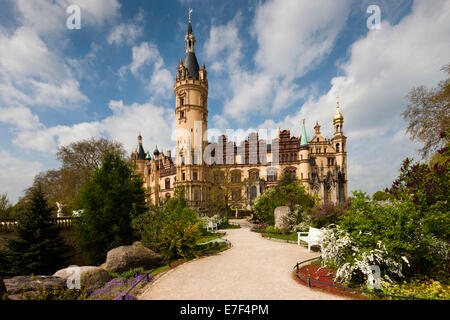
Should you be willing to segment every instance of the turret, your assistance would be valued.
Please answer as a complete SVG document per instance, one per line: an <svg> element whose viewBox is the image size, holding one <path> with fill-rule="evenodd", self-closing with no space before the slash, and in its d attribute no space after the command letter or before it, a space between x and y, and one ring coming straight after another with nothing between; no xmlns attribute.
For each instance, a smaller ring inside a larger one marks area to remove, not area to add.
<svg viewBox="0 0 450 320"><path fill-rule="evenodd" d="M300 142L299 154L300 164L300 179L305 187L309 185L310 170L309 149L307 136L306 131L305 123L305 119L303 119L302 130Z"/></svg>

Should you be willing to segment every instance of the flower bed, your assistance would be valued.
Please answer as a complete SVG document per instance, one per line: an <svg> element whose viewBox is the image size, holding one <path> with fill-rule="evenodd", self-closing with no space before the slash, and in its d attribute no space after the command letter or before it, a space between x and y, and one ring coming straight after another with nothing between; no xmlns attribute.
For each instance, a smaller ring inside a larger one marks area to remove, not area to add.
<svg viewBox="0 0 450 320"><path fill-rule="evenodd" d="M334 281L335 276L334 272L330 269L326 267L321 267L318 265L313 264L309 264L304 266L299 269L298 274L304 277L308 278L329 284L342 286L343 285ZM361 294L329 286L328 285L311 282L311 288L316 289L332 294L336 295L350 298L355 299L365 299ZM297 271L298 270L294 270L294 277L298 283L307 286L307 282L296 275Z"/></svg>
<svg viewBox="0 0 450 320"><path fill-rule="evenodd" d="M135 300L137 292L147 283L146 274L140 274L134 277L128 279L120 278L116 278L111 280L104 286L95 290L89 295L88 300L121 300L125 295L125 300ZM128 294L126 293L134 286L135 286ZM148 275L149 279L151 279L152 275Z"/></svg>

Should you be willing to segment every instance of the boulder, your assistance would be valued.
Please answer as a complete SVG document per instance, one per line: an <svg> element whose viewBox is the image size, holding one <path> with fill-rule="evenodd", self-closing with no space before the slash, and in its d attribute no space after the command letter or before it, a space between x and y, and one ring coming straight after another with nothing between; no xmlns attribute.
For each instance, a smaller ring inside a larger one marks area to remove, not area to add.
<svg viewBox="0 0 450 320"><path fill-rule="evenodd" d="M65 281L60 278L52 276L18 276L8 279L4 279L4 283L7 290L8 296L19 295L23 292L31 291L35 291L39 288L44 288L48 290L55 289L61 289L65 288Z"/></svg>
<svg viewBox="0 0 450 320"><path fill-rule="evenodd" d="M110 277L107 271L106 271L100 267L94 266L83 266L79 267L75 266L59 270L53 276L58 278L63 279L64 283L67 287L77 288L78 284L83 288L89 288L89 287L105 283L109 281Z"/></svg>
<svg viewBox="0 0 450 320"><path fill-rule="evenodd" d="M290 208L287 206L283 206L275 208L274 212L275 222L275 228L282 229L284 229L288 227L289 226L286 226L283 220L283 217L288 216L290 212Z"/></svg>
<svg viewBox="0 0 450 320"><path fill-rule="evenodd" d="M1 301L6 293L7 295L7 289L2 278L0 278L0 299Z"/></svg>
<svg viewBox="0 0 450 320"><path fill-rule="evenodd" d="M121 246L110 250L107 254L106 262L102 266L99 266L111 272L115 272L120 273L125 272L132 269L141 267L145 270L153 268L157 266L161 263L161 259L160 255L149 249L143 246L139 243L134 243L133 245Z"/></svg>

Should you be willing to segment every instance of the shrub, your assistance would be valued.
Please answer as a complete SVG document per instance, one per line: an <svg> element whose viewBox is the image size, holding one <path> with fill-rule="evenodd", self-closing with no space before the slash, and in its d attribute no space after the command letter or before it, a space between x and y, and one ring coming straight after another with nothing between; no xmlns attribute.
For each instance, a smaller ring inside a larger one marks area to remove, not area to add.
<svg viewBox="0 0 450 320"><path fill-rule="evenodd" d="M448 286L443 284L438 281L430 279L413 279L410 281L397 284L387 284L383 289L383 293L392 295L403 296L412 296L425 299L437 299L450 300L450 291Z"/></svg>
<svg viewBox="0 0 450 320"><path fill-rule="evenodd" d="M366 194L359 192L353 192L354 196L347 212L340 221L340 226L347 231L357 247L363 250L371 250L377 248L378 241L383 244L392 259L403 264L405 276L409 277L417 274L439 275L444 278L448 271L448 260L449 244L441 238L436 237L435 232L430 232L430 227L425 226L435 213L439 218L441 213L430 210L425 215L421 207L416 205L412 199L406 199L402 201L396 201L382 205L376 201L370 201ZM405 261L409 261L409 266Z"/></svg>
<svg viewBox="0 0 450 320"><path fill-rule="evenodd" d="M48 289L39 287L34 291L28 291L21 294L21 298L24 300L84 300L88 298L89 294L88 290L80 289L67 289L69 288L61 289L53 288L55 289Z"/></svg>
<svg viewBox="0 0 450 320"><path fill-rule="evenodd" d="M180 256L185 257L192 256L191 248L192 240L194 245L196 241L201 235L200 229L201 223L195 211L188 208L184 195L184 189L176 188L174 197L169 200L163 208L151 206L149 213L134 218L132 222L132 226L140 236L143 245L164 254L168 260ZM195 232L194 224L197 227ZM171 235L175 238L170 239ZM190 238L195 237L195 239Z"/></svg>
<svg viewBox="0 0 450 320"><path fill-rule="evenodd" d="M276 207L283 206L289 206L291 212L295 214L294 222L289 225L294 226L302 221L298 220L302 217L299 213L310 210L318 199L309 194L301 184L296 179L288 185L278 185L268 190L259 197L254 206L254 211L260 221L273 225L275 223L274 218L274 211Z"/></svg>
<svg viewBox="0 0 450 320"><path fill-rule="evenodd" d="M135 300L138 290L144 286L147 281L146 280L147 274L140 274L125 280L122 278L112 279L104 286L96 289L91 292L87 300L121 300L124 295L126 300ZM132 288L136 284L137 284L131 292L127 294L127 291ZM152 275L148 275L150 279Z"/></svg>
<svg viewBox="0 0 450 320"><path fill-rule="evenodd" d="M276 230L274 226L267 226L264 231L266 233L276 233Z"/></svg>
<svg viewBox="0 0 450 320"><path fill-rule="evenodd" d="M371 266L375 265L380 268L381 278L379 284L381 286L388 282L393 282L392 276L398 279L403 277L402 270L402 264L391 258L384 245L379 241L374 248L361 248L356 246L352 238L346 231L335 225L331 225L330 228L324 229L320 242L322 250L322 258L323 264L331 267L337 269L335 280L348 284L362 284L369 281L373 284L375 281Z"/></svg>
<svg viewBox="0 0 450 320"><path fill-rule="evenodd" d="M77 199L77 208L84 210L80 217L75 221L74 226L79 241L79 245L87 259L90 263L99 264L105 260L108 251L119 246L129 244L135 240L131 226L131 220L133 216L140 215L146 211L145 192L142 186L143 182L140 176L134 176L131 167L114 153L107 153L103 159L101 168L95 169L87 183L82 187Z"/></svg>
<svg viewBox="0 0 450 320"><path fill-rule="evenodd" d="M197 239L201 236L200 227L201 222L193 223L189 222L184 224L181 220L176 220L164 227L162 231L160 246L160 252L163 259L170 262L172 260L181 257L187 259L196 256L196 245Z"/></svg>
<svg viewBox="0 0 450 320"><path fill-rule="evenodd" d="M325 227L329 225L338 223L339 219L345 212L348 206L348 202L341 204L333 204L335 203L327 204L322 204L314 207L311 211L311 226L318 228Z"/></svg>

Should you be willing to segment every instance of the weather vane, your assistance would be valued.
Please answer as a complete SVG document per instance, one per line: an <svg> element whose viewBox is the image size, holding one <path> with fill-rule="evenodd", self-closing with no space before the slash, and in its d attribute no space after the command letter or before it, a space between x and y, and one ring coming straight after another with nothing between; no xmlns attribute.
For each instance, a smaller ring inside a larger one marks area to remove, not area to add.
<svg viewBox="0 0 450 320"><path fill-rule="evenodd" d="M193 11L190 7L188 12L189 18L189 24L191 21L191 14Z"/></svg>

